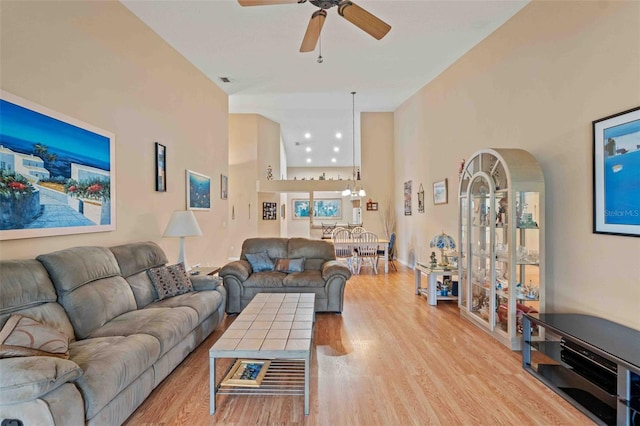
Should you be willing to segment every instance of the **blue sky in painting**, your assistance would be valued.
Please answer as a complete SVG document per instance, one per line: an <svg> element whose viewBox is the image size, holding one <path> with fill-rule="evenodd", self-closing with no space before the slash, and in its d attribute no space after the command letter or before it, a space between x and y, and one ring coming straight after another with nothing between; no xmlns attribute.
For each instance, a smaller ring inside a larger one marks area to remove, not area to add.
<svg viewBox="0 0 640 426"><path fill-rule="evenodd" d="M0 114L2 119L0 123L0 135L6 136L34 144L39 143L48 146L51 153L60 150L70 152L83 153L86 157L91 157L102 163L110 164L110 140L106 137L61 121L6 101L0 100Z"/></svg>
<svg viewBox="0 0 640 426"><path fill-rule="evenodd" d="M614 138L616 141L616 148L624 148L630 151L635 151L640 144L640 120L635 120L635 121L604 129L604 137L603 142L606 143L609 138Z"/></svg>

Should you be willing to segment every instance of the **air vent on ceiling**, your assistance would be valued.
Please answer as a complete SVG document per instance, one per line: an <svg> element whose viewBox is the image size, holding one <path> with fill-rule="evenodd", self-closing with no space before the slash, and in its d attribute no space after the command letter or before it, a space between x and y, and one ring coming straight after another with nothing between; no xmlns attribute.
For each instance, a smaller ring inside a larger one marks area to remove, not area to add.
<svg viewBox="0 0 640 426"><path fill-rule="evenodd" d="M220 80L224 83L229 83L232 81L227 77L219 77Z"/></svg>

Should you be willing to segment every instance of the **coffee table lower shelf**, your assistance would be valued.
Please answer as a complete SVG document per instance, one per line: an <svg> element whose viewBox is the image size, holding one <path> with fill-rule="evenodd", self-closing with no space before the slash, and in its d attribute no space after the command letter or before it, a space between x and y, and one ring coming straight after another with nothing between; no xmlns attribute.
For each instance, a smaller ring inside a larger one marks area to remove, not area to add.
<svg viewBox="0 0 640 426"><path fill-rule="evenodd" d="M304 359L297 360L287 359L273 359L259 386L255 387L238 386L218 384L216 387L216 395L266 395L305 396L305 363ZM232 362L229 371L234 366Z"/></svg>

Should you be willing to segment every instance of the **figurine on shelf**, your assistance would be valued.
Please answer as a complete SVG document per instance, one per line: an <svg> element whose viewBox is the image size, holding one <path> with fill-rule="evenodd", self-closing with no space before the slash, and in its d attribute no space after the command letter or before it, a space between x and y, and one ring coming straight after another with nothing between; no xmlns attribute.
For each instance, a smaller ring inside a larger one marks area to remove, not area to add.
<svg viewBox="0 0 640 426"><path fill-rule="evenodd" d="M437 261L435 252L432 252L430 256L430 268L435 269L437 266Z"/></svg>
<svg viewBox="0 0 640 426"><path fill-rule="evenodd" d="M499 200L499 205L497 215L497 220L496 225L499 226L503 226L508 223L507 222L507 208L508 204L507 199L508 198L504 197Z"/></svg>

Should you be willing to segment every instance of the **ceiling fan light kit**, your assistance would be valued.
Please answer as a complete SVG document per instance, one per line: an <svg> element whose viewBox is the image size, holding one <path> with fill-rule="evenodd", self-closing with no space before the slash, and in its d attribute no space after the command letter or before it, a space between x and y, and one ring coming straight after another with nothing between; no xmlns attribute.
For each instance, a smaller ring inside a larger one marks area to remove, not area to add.
<svg viewBox="0 0 640 426"><path fill-rule="evenodd" d="M372 36L378 40L382 39L390 30L391 26L364 9L352 2L347 0L309 0L310 3L320 8L313 13L308 25L300 48L300 52L310 52L314 50L319 40L322 28L327 15L326 9L338 6L338 14L359 28ZM241 6L256 6L300 3L304 3L308 0L237 0Z"/></svg>

